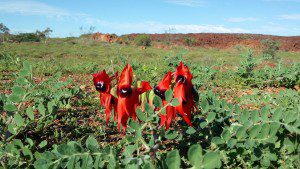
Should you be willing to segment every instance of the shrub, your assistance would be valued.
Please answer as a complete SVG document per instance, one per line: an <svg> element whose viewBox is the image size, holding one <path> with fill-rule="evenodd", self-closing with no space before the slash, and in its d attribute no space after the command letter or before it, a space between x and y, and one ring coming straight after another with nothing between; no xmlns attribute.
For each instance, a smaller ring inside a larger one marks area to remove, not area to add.
<svg viewBox="0 0 300 169"><path fill-rule="evenodd" d="M256 65L253 55L253 53L250 49L242 56L246 59L243 62L242 60L240 67L238 69L237 73L240 77L247 78L252 77L253 73L254 66Z"/></svg>
<svg viewBox="0 0 300 169"><path fill-rule="evenodd" d="M41 38L38 34L34 33L21 33L19 34L14 36L14 41L19 42L40 42L41 40Z"/></svg>
<svg viewBox="0 0 300 169"><path fill-rule="evenodd" d="M143 46L147 47L151 46L151 41L150 36L146 35L137 35L139 36L135 37L134 41L135 45L139 46Z"/></svg>
<svg viewBox="0 0 300 169"><path fill-rule="evenodd" d="M262 44L263 48L262 54L264 58L269 59L274 59L278 50L279 50L280 43L277 41L270 39L266 39L261 41L261 46Z"/></svg>
<svg viewBox="0 0 300 169"><path fill-rule="evenodd" d="M184 37L184 44L188 46L192 46L196 44L197 42L198 41L194 38L188 37Z"/></svg>

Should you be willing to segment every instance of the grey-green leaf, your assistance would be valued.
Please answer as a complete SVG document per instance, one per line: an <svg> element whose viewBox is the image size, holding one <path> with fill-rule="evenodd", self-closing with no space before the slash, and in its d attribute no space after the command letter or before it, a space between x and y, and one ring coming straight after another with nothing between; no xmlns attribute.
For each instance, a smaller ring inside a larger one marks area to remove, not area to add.
<svg viewBox="0 0 300 169"><path fill-rule="evenodd" d="M188 159L191 164L194 168L200 168L200 167L202 164L202 149L200 145L199 144L195 144L191 146L188 151Z"/></svg>
<svg viewBox="0 0 300 169"><path fill-rule="evenodd" d="M181 161L179 153L179 151L175 149L176 150L173 150L167 153L166 162L167 165L169 169L179 169L180 167Z"/></svg>

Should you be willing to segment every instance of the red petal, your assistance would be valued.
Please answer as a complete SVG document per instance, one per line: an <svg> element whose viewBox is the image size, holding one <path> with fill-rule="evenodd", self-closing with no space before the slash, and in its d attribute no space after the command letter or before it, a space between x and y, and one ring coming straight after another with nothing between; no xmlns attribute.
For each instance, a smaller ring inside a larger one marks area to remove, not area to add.
<svg viewBox="0 0 300 169"><path fill-rule="evenodd" d="M191 92L191 87L190 89L189 83L184 84L180 83L177 83L174 89L174 98L177 98L180 104L181 105L176 106L176 111L180 113L186 122L187 123L191 126L192 126L191 119L191 112L193 111L194 105L194 100L193 96Z"/></svg>
<svg viewBox="0 0 300 169"><path fill-rule="evenodd" d="M174 75L176 80L178 76L183 76L188 80L186 81L191 82L192 76L192 75L190 71L189 67L185 66L184 65L181 61L178 67L177 67Z"/></svg>
<svg viewBox="0 0 300 169"><path fill-rule="evenodd" d="M158 84L157 86L159 90L165 91L169 89L171 84L172 78L172 72L167 72L163 78Z"/></svg>
<svg viewBox="0 0 300 169"><path fill-rule="evenodd" d="M138 94L141 94L148 91L152 89L152 88L149 83L150 82L143 81L141 82L141 86L142 87L138 88L137 89Z"/></svg>
<svg viewBox="0 0 300 169"><path fill-rule="evenodd" d="M125 88L127 87L131 87L133 75L132 67L128 64L127 64L123 70L120 76L120 78L118 83L118 87L119 89L125 87Z"/></svg>
<svg viewBox="0 0 300 169"><path fill-rule="evenodd" d="M101 93L100 96L100 101L101 105L105 107L106 119L106 124L107 124L110 118L112 109L113 109L114 106L116 112L116 108L117 100L115 97L108 93ZM115 117L116 119L116 114Z"/></svg>
<svg viewBox="0 0 300 169"><path fill-rule="evenodd" d="M104 69L102 72L100 72L93 74L93 81L95 86L97 83L102 81L103 82L107 85L110 86L110 83L111 81L108 75Z"/></svg>

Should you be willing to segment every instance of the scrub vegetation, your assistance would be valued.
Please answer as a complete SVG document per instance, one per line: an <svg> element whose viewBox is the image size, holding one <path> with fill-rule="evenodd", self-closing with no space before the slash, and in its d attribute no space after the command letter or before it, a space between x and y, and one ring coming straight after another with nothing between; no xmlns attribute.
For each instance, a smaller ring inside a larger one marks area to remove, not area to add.
<svg viewBox="0 0 300 169"><path fill-rule="evenodd" d="M143 35L136 39L126 38L126 43L114 42L110 43L100 42L87 36L64 38L50 38L46 36L40 41L1 42L0 47L0 112L0 165L4 168L173 168L296 168L300 166L299 154L300 150L300 52L281 50L278 43L271 40L261 41L262 48L252 48L242 45L224 49L208 47L194 46L200 43L195 37L185 35L183 45L167 45Z"/></svg>

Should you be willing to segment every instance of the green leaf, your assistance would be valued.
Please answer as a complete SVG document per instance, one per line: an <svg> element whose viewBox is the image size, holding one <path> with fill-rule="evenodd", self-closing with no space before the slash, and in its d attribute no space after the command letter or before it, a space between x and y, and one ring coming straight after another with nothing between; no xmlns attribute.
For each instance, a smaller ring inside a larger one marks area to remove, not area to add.
<svg viewBox="0 0 300 169"><path fill-rule="evenodd" d="M267 106L264 106L261 110L261 118L265 121L267 121L268 120L269 110Z"/></svg>
<svg viewBox="0 0 300 169"><path fill-rule="evenodd" d="M200 167L202 163L202 149L200 145L199 144L195 144L191 146L188 151L188 159L191 165L195 168L200 168Z"/></svg>
<svg viewBox="0 0 300 169"><path fill-rule="evenodd" d="M151 162L147 161L146 160L144 167L143 165L142 169L155 169L155 167Z"/></svg>
<svg viewBox="0 0 300 169"><path fill-rule="evenodd" d="M277 121L279 121L281 118L283 113L281 108L277 108L272 116L272 120Z"/></svg>
<svg viewBox="0 0 300 169"><path fill-rule="evenodd" d="M162 107L164 108L160 108L162 109L160 111L162 115L166 115L166 107Z"/></svg>
<svg viewBox="0 0 300 169"><path fill-rule="evenodd" d="M34 112L32 107L28 107L26 110L26 112L27 116L31 119L29 120L34 120Z"/></svg>
<svg viewBox="0 0 300 169"><path fill-rule="evenodd" d="M34 144L33 140L29 138L26 138L27 143L30 145L31 148Z"/></svg>
<svg viewBox="0 0 300 169"><path fill-rule="evenodd" d="M39 103L38 108L39 113L43 116L45 116L45 112L46 110L43 104L41 103Z"/></svg>
<svg viewBox="0 0 300 169"><path fill-rule="evenodd" d="M280 124L275 122L271 123L270 124L270 133L269 131L270 136L275 136L278 131L280 127Z"/></svg>
<svg viewBox="0 0 300 169"><path fill-rule="evenodd" d="M180 105L180 104L177 98L173 98L171 104L171 105L175 107Z"/></svg>
<svg viewBox="0 0 300 169"><path fill-rule="evenodd" d="M269 134L270 129L270 125L268 123L264 123L261 128L261 130L259 134L258 134L256 138L263 139L267 138Z"/></svg>
<svg viewBox="0 0 300 169"><path fill-rule="evenodd" d="M39 159L34 162L34 168L39 169L46 169L50 168L51 163L48 163L50 162L46 159L42 158Z"/></svg>
<svg viewBox="0 0 300 169"><path fill-rule="evenodd" d="M201 123L200 122L200 126L202 129L206 127L208 123L205 121Z"/></svg>
<svg viewBox="0 0 300 169"><path fill-rule="evenodd" d="M221 162L219 154L215 152L209 152L205 154L203 158L203 168L207 169L214 168L220 168L221 166Z"/></svg>
<svg viewBox="0 0 300 169"><path fill-rule="evenodd" d="M17 127L12 124L8 124L8 130L11 134L15 135L13 134L17 134L16 133L15 127Z"/></svg>
<svg viewBox="0 0 300 169"><path fill-rule="evenodd" d="M145 112L147 112L148 116L152 115L154 112L152 106L148 105L150 104L146 102L144 105L145 105Z"/></svg>
<svg viewBox="0 0 300 169"><path fill-rule="evenodd" d="M300 136L300 129L298 127L289 125L285 125L285 127L289 132L299 134Z"/></svg>
<svg viewBox="0 0 300 169"><path fill-rule="evenodd" d="M156 96L154 96L153 102L154 106L161 108L162 106L162 101L160 97Z"/></svg>
<svg viewBox="0 0 300 169"><path fill-rule="evenodd" d="M167 153L166 159L166 163L169 169L179 169L180 167L181 161L180 157L179 152L176 148L175 150L173 150Z"/></svg>
<svg viewBox="0 0 300 169"><path fill-rule="evenodd" d="M43 140L38 146L41 148L45 147L47 145L47 141L45 140Z"/></svg>
<svg viewBox="0 0 300 169"><path fill-rule="evenodd" d="M222 138L218 137L213 137L212 139L212 143L216 144L217 145L223 144L224 142L224 140Z"/></svg>
<svg viewBox="0 0 300 169"><path fill-rule="evenodd" d="M295 146L293 142L288 138L285 138L283 143L283 147L282 148L287 150L287 153L290 154L294 152L295 150Z"/></svg>
<svg viewBox="0 0 300 169"><path fill-rule="evenodd" d="M99 146L98 142L93 136L89 136L87 140L86 141L86 147L93 152L95 152L99 151Z"/></svg>
<svg viewBox="0 0 300 169"><path fill-rule="evenodd" d="M189 127L186 131L187 134L193 134L197 131L192 127Z"/></svg>
<svg viewBox="0 0 300 169"><path fill-rule="evenodd" d="M212 112L208 113L207 119L206 119L208 123L212 122L215 118L216 117L216 113Z"/></svg>
<svg viewBox="0 0 300 169"><path fill-rule="evenodd" d="M16 83L23 85L26 85L28 83L27 79L23 77L20 77L16 79Z"/></svg>
<svg viewBox="0 0 300 169"><path fill-rule="evenodd" d="M14 141L12 142L14 146L18 147L19 148L23 148L24 146L24 145L20 139L14 139L16 140L12 140Z"/></svg>
<svg viewBox="0 0 300 169"><path fill-rule="evenodd" d="M261 162L260 160L261 165L265 167L269 167L271 163L270 162L269 158L265 157L263 158L262 158Z"/></svg>
<svg viewBox="0 0 300 169"><path fill-rule="evenodd" d="M165 92L165 96L166 100L168 103L171 102L171 101L173 97L173 93L172 89L170 89Z"/></svg>
<svg viewBox="0 0 300 169"><path fill-rule="evenodd" d="M11 112L18 110L17 109L17 107L15 105L11 104L7 104L4 106L4 110Z"/></svg>
<svg viewBox="0 0 300 169"><path fill-rule="evenodd" d="M179 134L175 131L168 130L165 135L165 138L169 139L172 140L170 139L175 139L178 135Z"/></svg>
<svg viewBox="0 0 300 169"><path fill-rule="evenodd" d="M246 128L243 126L239 128L236 133L236 137L239 139L245 138L246 134Z"/></svg>
<svg viewBox="0 0 300 169"><path fill-rule="evenodd" d="M127 147L126 145L123 155L126 155L124 156L129 157L133 156L133 152L135 151L136 147L135 145L128 145Z"/></svg>
<svg viewBox="0 0 300 169"><path fill-rule="evenodd" d="M54 101L51 101L47 103L47 105L48 113L51 114L53 113L53 108L55 105Z"/></svg>
<svg viewBox="0 0 300 169"><path fill-rule="evenodd" d="M32 68L32 67L28 61L24 61L23 64L23 69L26 70L30 71Z"/></svg>
<svg viewBox="0 0 300 169"><path fill-rule="evenodd" d="M26 147L23 147L22 150L22 152L25 157L27 156L31 157L28 159L31 160L33 159L33 155L31 151Z"/></svg>
<svg viewBox="0 0 300 169"><path fill-rule="evenodd" d="M20 96L15 94L11 94L8 98L9 100L15 103L19 103L21 101L21 97Z"/></svg>
<svg viewBox="0 0 300 169"><path fill-rule="evenodd" d="M139 120L144 121L148 120L147 119L147 118L144 112L142 112L142 111L139 107L136 111L137 116Z"/></svg>
<svg viewBox="0 0 300 169"><path fill-rule="evenodd" d="M297 117L298 114L293 112L294 111L287 111L286 113L285 111L284 122L287 124L294 122L296 120L298 119L294 117Z"/></svg>
<svg viewBox="0 0 300 169"><path fill-rule="evenodd" d="M227 146L230 148L232 148L236 145L237 141L238 140L232 138L228 140L230 141L227 142Z"/></svg>
<svg viewBox="0 0 300 169"><path fill-rule="evenodd" d="M257 123L260 119L258 110L253 110L251 114L251 118L254 123Z"/></svg>
<svg viewBox="0 0 300 169"><path fill-rule="evenodd" d="M138 130L140 127L138 123L138 122L135 121L131 119L129 122L129 126L135 130Z"/></svg>
<svg viewBox="0 0 300 169"><path fill-rule="evenodd" d="M28 70L21 69L23 70L20 70L18 74L20 74L18 75L22 77L29 76L30 76L30 71Z"/></svg>
<svg viewBox="0 0 300 169"><path fill-rule="evenodd" d="M74 169L75 168L76 160L76 156L71 156L68 160L67 164L67 168L70 169Z"/></svg>
<svg viewBox="0 0 300 169"><path fill-rule="evenodd" d="M23 87L17 86L13 86L12 91L14 94L21 95L21 96L25 94L26 93L25 89L21 88Z"/></svg>
<svg viewBox="0 0 300 169"><path fill-rule="evenodd" d="M222 137L224 141L228 141L231 137L231 133L228 129L224 129L221 135L221 137Z"/></svg>
<svg viewBox="0 0 300 169"><path fill-rule="evenodd" d="M249 136L254 139L259 133L261 129L261 125L254 125L249 131Z"/></svg>
<svg viewBox="0 0 300 169"><path fill-rule="evenodd" d="M18 126L23 126L24 124L24 120L20 114L16 113L14 116L14 123Z"/></svg>
<svg viewBox="0 0 300 169"><path fill-rule="evenodd" d="M72 151L71 150L73 149L69 148L71 147L66 144L60 144L62 145L58 145L57 150L58 153L62 155L71 155Z"/></svg>

